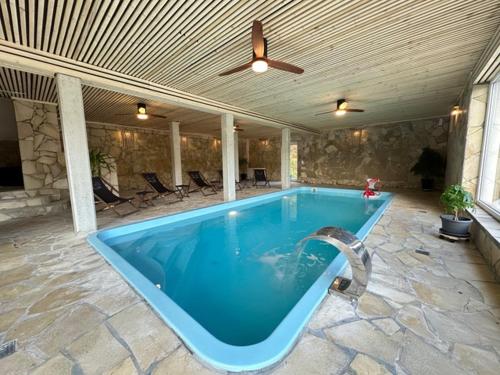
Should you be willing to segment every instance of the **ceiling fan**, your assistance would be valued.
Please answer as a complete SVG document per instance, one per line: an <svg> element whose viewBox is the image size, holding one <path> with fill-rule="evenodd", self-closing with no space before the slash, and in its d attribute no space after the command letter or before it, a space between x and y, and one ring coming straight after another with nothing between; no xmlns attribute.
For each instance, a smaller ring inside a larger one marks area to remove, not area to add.
<svg viewBox="0 0 500 375"><path fill-rule="evenodd" d="M261 21L254 20L252 28L252 35L253 57L251 62L245 64L219 74L219 76L226 76L250 68L257 73L262 73L268 70L269 67L297 74L302 74L304 70L294 65L279 61L269 59L267 56L267 39L263 37L263 29Z"/></svg>
<svg viewBox="0 0 500 375"><path fill-rule="evenodd" d="M237 124L233 126L233 130L236 132L241 132L245 130L239 127L241 126Z"/></svg>
<svg viewBox="0 0 500 375"><path fill-rule="evenodd" d="M150 117L166 119L166 116L147 113L146 106L146 104L142 103L138 103L137 106L137 110L135 114L128 113L124 114L115 114L118 116L135 116L140 120L146 120Z"/></svg>
<svg viewBox="0 0 500 375"><path fill-rule="evenodd" d="M323 112L316 114L316 116L322 115L334 112L336 116L342 116L344 115L348 112L364 112L364 110L362 109L358 109L348 108L348 102L344 99L338 99L337 102L337 107L335 110L331 111Z"/></svg>

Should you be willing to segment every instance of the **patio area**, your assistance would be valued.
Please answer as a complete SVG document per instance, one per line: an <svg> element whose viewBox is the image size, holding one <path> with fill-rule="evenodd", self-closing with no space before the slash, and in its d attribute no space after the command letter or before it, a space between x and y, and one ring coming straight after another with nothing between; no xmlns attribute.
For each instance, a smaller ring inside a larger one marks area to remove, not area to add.
<svg viewBox="0 0 500 375"><path fill-rule="evenodd" d="M356 304L339 295L329 295L316 312L291 353L272 368L258 372L268 374L343 374L352 372L362 374L410 373L417 374L496 374L500 366L500 287L481 255L471 242L450 243L437 237L440 211L437 194L398 190L389 208L365 241L373 260L373 273L366 293ZM218 373L200 361L120 276L82 237L74 237L70 217L68 213L0 224L0 271L0 328L2 341L14 338L19 339L19 351L1 361L2 372L6 374L159 374L199 374ZM99 227L105 227L222 202L224 197L220 194L210 197L195 194L181 202L169 205L159 204L122 220L107 212L98 215ZM237 198L267 193L269 189L244 189ZM429 255L418 254L414 250L427 250Z"/></svg>

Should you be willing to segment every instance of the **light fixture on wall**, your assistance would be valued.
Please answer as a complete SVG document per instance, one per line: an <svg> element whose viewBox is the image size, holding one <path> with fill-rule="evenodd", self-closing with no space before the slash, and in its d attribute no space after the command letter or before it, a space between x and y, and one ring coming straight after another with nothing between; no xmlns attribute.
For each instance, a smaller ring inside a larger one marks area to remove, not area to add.
<svg viewBox="0 0 500 375"><path fill-rule="evenodd" d="M451 116L456 116L460 115L463 111L461 109L459 105L454 105L451 112Z"/></svg>
<svg viewBox="0 0 500 375"><path fill-rule="evenodd" d="M269 139L265 138L260 138L259 140L262 145L267 146L269 145Z"/></svg>
<svg viewBox="0 0 500 375"><path fill-rule="evenodd" d="M120 132L120 136L122 143L122 148L125 149L135 148L135 133L132 132L127 130L121 130Z"/></svg>

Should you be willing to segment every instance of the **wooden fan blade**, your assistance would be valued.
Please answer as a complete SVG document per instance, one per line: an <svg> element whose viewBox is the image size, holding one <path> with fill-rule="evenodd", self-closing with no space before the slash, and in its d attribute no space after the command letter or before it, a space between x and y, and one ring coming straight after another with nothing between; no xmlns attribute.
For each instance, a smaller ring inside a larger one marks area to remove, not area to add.
<svg viewBox="0 0 500 375"><path fill-rule="evenodd" d="M364 110L362 109L351 109L348 108L344 109L344 111L349 112L364 112Z"/></svg>
<svg viewBox="0 0 500 375"><path fill-rule="evenodd" d="M252 66L252 62L250 62L248 63L243 65L232 69L219 74L219 76L224 76L232 74L237 72L242 71L251 67Z"/></svg>
<svg viewBox="0 0 500 375"><path fill-rule="evenodd" d="M254 22L253 20L252 33L252 43L253 49L255 56L255 58L260 58L264 57L265 46L263 34L263 30L262 23L259 21L255 20Z"/></svg>
<svg viewBox="0 0 500 375"><path fill-rule="evenodd" d="M290 64L275 60L267 59L268 65L273 68L289 72L298 74L302 74L304 71L303 69L298 67L291 64Z"/></svg>
<svg viewBox="0 0 500 375"><path fill-rule="evenodd" d="M166 116L154 114L148 114L149 116L157 118L161 118L163 119L167 118Z"/></svg>
<svg viewBox="0 0 500 375"><path fill-rule="evenodd" d="M334 111L326 111L328 112L323 112L315 114L315 116L318 116L328 114L336 112Z"/></svg>
<svg viewBox="0 0 500 375"><path fill-rule="evenodd" d="M135 114L133 113L123 113L119 114L115 114L115 116L135 116Z"/></svg>

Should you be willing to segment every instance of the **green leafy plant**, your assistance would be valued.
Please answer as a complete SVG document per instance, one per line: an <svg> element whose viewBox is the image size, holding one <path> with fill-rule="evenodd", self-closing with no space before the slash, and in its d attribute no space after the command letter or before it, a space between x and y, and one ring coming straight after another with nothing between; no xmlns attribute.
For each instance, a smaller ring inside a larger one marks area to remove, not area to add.
<svg viewBox="0 0 500 375"><path fill-rule="evenodd" d="M105 154L100 151L95 150L91 150L89 153L90 163L92 176L96 176L101 177L102 175L102 170L105 169L109 171L113 171L114 167L109 161L109 156Z"/></svg>
<svg viewBox="0 0 500 375"><path fill-rule="evenodd" d="M467 191L460 185L456 184L448 187L442 194L440 199L445 208L446 212L454 214L454 220L459 221L458 215L466 209L474 207L474 201L471 193Z"/></svg>
<svg viewBox="0 0 500 375"><path fill-rule="evenodd" d="M426 179L430 179L435 177L439 177L444 175L445 165L444 159L440 153L428 147L422 148L422 152L417 162L411 169L411 170L415 175L419 175Z"/></svg>

